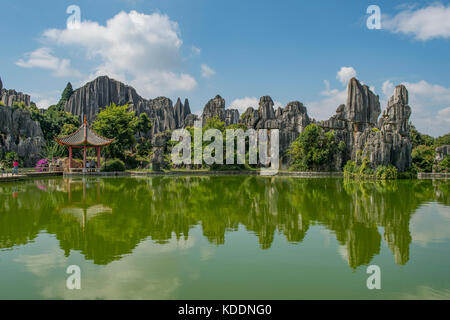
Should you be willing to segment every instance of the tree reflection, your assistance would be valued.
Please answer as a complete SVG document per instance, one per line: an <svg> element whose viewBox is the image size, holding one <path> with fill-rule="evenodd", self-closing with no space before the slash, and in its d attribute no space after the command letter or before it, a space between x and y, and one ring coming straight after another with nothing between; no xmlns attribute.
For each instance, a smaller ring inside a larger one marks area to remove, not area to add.
<svg viewBox="0 0 450 320"><path fill-rule="evenodd" d="M188 239L190 228L200 224L204 236L212 243L219 245L224 244L226 234L242 226L256 235L262 249L270 248L277 233L283 234L287 241L299 243L303 241L311 225L322 225L334 233L339 243L346 247L349 266L353 268L369 263L380 251L381 241L380 227L384 229L383 236L391 251L397 264L405 264L409 260L411 239L409 224L411 217L421 204L434 200L449 206L449 183L445 181L435 182L429 180L377 182L349 181L338 179L303 179L286 177L226 176L197 176L175 177L166 176L147 178L48 179L36 183L4 184L0 186L0 248L8 248L30 242L43 230L55 235L66 255L72 250L80 251L85 257L97 264L106 264L132 252L139 243L148 238L163 244L173 237ZM10 195L15 191L20 195L14 198Z"/></svg>

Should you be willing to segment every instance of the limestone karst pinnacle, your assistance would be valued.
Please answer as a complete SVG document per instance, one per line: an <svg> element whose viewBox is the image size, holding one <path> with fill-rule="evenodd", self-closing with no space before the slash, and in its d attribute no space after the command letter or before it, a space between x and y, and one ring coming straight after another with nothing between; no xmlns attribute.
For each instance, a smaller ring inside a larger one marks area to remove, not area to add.
<svg viewBox="0 0 450 320"><path fill-rule="evenodd" d="M346 103L336 107L336 114L324 121L317 121L309 117L305 106L299 101L290 102L283 108L274 109L274 104L271 96L264 96L260 98L258 109L248 108L241 117L238 110L226 108L225 100L219 95L208 101L203 109L201 117L204 125L209 117L217 117L227 125L241 123L252 129L280 129L280 151L285 162L289 160L285 155L289 146L309 124L316 123L326 130L334 130L338 140L345 144L345 149L328 170L340 170L348 159L356 160L359 154L369 157L374 166L392 164L403 170L411 165L411 147L408 122L411 111L408 105L408 94L405 86L397 86L383 114L380 118L381 108L378 96L372 92L368 86L360 83L355 77L348 82ZM101 108L111 103L120 104L128 104L138 115L143 112L147 113L153 123L151 135L192 125L199 118L192 113L187 98L183 104L179 97L174 106L169 98L161 97L147 100L143 98L131 87L106 76L102 76L77 89L66 103L65 110L76 115L86 114L91 122Z"/></svg>

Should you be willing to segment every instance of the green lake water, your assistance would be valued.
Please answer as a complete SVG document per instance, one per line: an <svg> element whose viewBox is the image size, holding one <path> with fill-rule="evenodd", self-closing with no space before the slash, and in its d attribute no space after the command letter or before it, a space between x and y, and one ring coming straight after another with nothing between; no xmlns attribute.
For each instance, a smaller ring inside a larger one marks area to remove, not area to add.
<svg viewBox="0 0 450 320"><path fill-rule="evenodd" d="M375 182L345 181L341 179L309 179L288 177L212 176L196 176L176 177L165 176L140 178L95 178L30 180L16 183L0 183L0 299L409 299L450 299L450 181L426 180ZM79 265L81 272L81 290L66 289L67 268L71 265ZM368 265L378 265L381 271L381 290L369 290L366 285Z"/></svg>

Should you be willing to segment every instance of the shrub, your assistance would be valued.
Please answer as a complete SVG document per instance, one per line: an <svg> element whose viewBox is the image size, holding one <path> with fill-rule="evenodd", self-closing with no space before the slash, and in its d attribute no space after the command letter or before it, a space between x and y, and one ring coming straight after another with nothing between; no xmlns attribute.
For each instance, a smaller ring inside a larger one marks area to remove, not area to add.
<svg viewBox="0 0 450 320"><path fill-rule="evenodd" d="M291 145L287 153L291 156L292 165L292 169L304 171L321 171L329 168L332 163L338 147L337 145L334 131L325 132L322 127L316 124L310 124L305 129Z"/></svg>
<svg viewBox="0 0 450 320"><path fill-rule="evenodd" d="M441 172L450 172L450 155L447 155L442 161L437 164L437 166L436 171Z"/></svg>
<svg viewBox="0 0 450 320"><path fill-rule="evenodd" d="M434 160L434 156L435 152L434 147L433 147L422 145L419 146L413 149L412 154L412 160L413 166L417 172L431 172L433 167Z"/></svg>
<svg viewBox="0 0 450 320"><path fill-rule="evenodd" d="M372 170L370 165L370 161L368 157L364 157L362 160L362 162L359 169L359 174L362 175L369 175L373 174L373 170Z"/></svg>
<svg viewBox="0 0 450 320"><path fill-rule="evenodd" d="M376 174L375 174L377 179L386 180L388 180L397 179L398 173L398 172L397 168L391 165L387 165L389 166L378 166L376 170Z"/></svg>
<svg viewBox="0 0 450 320"><path fill-rule="evenodd" d="M413 179L417 178L417 171L412 167L409 168L403 172L398 172L397 178L400 179Z"/></svg>
<svg viewBox="0 0 450 320"><path fill-rule="evenodd" d="M139 164L139 160L137 159L137 155L132 153L129 151L125 151L124 154L124 162L126 169L133 169L137 168Z"/></svg>
<svg viewBox="0 0 450 320"><path fill-rule="evenodd" d="M12 167L14 161L17 160L21 164L22 160L21 162L18 155L16 152L7 152L5 155L5 163L8 167Z"/></svg>
<svg viewBox="0 0 450 320"><path fill-rule="evenodd" d="M349 159L344 167L344 174L346 175L355 173L357 167L355 162Z"/></svg>
<svg viewBox="0 0 450 320"><path fill-rule="evenodd" d="M118 159L114 159L106 162L103 169L101 170L104 172L118 172L125 171L125 166L124 162Z"/></svg>

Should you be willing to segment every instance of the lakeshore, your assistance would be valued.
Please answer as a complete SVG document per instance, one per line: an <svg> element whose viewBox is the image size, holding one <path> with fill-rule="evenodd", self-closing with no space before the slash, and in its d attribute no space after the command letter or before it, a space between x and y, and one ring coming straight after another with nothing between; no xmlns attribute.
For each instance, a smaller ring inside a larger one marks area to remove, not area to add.
<svg viewBox="0 0 450 320"><path fill-rule="evenodd" d="M157 171L144 170L140 171L108 172L102 172L98 171L94 172L63 172L59 171L49 172L28 172L16 175L10 174L4 174L0 175L0 182L10 182L33 178L58 176L71 177L87 177L91 176L96 177L106 177L110 176L125 177L166 176L199 176L222 175L260 176L260 172L256 170L240 171L233 171L193 170L179 170ZM342 172L312 172L290 171L279 171L275 176L299 177L308 178L320 178L335 177L339 178L344 176ZM417 173L417 179L450 179L450 173Z"/></svg>

